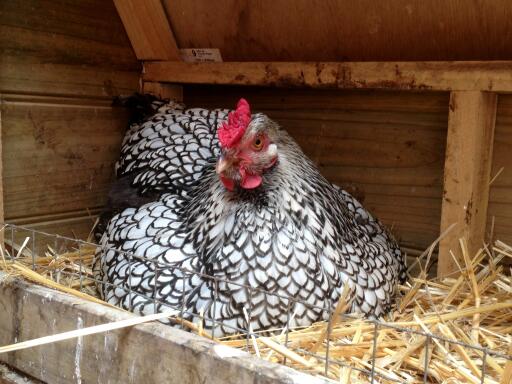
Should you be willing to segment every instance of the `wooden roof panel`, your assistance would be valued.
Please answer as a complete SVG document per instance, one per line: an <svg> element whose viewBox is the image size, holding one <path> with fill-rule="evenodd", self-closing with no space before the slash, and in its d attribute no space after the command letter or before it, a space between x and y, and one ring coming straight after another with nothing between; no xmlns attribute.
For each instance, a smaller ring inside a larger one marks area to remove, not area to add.
<svg viewBox="0 0 512 384"><path fill-rule="evenodd" d="M512 54L512 2L507 0L468 1L464 0L403 0L385 1L363 0L356 1L314 0L218 0L213 2L204 0L163 0L179 48L220 48L224 61L377 61L468 60L511 60Z"/></svg>

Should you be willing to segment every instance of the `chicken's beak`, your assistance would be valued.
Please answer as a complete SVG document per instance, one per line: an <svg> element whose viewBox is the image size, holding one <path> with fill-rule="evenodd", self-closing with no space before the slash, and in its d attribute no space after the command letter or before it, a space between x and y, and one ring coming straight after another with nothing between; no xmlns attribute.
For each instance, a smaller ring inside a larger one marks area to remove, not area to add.
<svg viewBox="0 0 512 384"><path fill-rule="evenodd" d="M226 159L225 157L221 156L218 161L216 166L216 170L217 174L221 174L231 166L231 161Z"/></svg>

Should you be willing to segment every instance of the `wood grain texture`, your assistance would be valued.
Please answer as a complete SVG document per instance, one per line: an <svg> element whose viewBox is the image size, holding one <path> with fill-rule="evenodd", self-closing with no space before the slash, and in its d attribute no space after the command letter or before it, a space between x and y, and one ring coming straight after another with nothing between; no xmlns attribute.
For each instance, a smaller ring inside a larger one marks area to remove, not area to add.
<svg viewBox="0 0 512 384"><path fill-rule="evenodd" d="M149 62L144 65L143 77L145 81L155 81L179 83L268 86L281 87L303 87L327 89L331 88L342 89L364 89L442 91L463 90L481 90L501 92L512 92L512 61L482 62L259 62L189 63L169 62Z"/></svg>
<svg viewBox="0 0 512 384"><path fill-rule="evenodd" d="M78 39L73 36L69 36L40 31L34 31L26 28L0 25L0 54L12 57L20 57L30 63L57 63L71 65L83 65L122 71L140 71L140 65L135 59L133 51L129 45L124 46L85 39Z"/></svg>
<svg viewBox="0 0 512 384"><path fill-rule="evenodd" d="M163 83L155 82L143 82L143 89L142 93L146 94L150 94L163 99L167 99L176 101L181 102L183 99L183 87L180 85Z"/></svg>
<svg viewBox="0 0 512 384"><path fill-rule="evenodd" d="M161 1L162 0L114 0L115 5L121 18L134 50L139 60L180 60L179 51Z"/></svg>
<svg viewBox="0 0 512 384"><path fill-rule="evenodd" d="M502 171L491 185L490 189L488 213L488 230L489 234L491 230L491 224L494 216L494 229L493 238L502 240L510 244L512 243L512 156L511 152L512 144L512 95L499 95L498 100L492 168L491 177L496 176L501 169Z"/></svg>
<svg viewBox="0 0 512 384"><path fill-rule="evenodd" d="M294 90L208 86L184 86L184 101L188 106L221 107L232 108L240 97L248 98L253 110L265 112L281 124L298 142L306 153L319 167L324 176L346 189L362 201L367 208L389 226L404 245L416 248L426 248L439 234L443 170L448 110L448 95L439 93L353 92L342 91Z"/></svg>
<svg viewBox="0 0 512 384"><path fill-rule="evenodd" d="M163 0L179 46L183 48L219 48L225 61L411 61L434 60L512 60L512 45L508 44L512 37L512 3L507 0L474 1L456 0L444 1L400 0L379 2L371 0L363 0L354 2L333 0L297 0L293 1L257 0L220 0L216 1L198 0Z"/></svg>
<svg viewBox="0 0 512 384"><path fill-rule="evenodd" d="M2 107L2 101L0 96L0 222L5 222L4 207L4 199L3 176L3 147L2 143L3 131L2 126L3 128ZM0 233L0 247L3 243L3 233Z"/></svg>
<svg viewBox="0 0 512 384"><path fill-rule="evenodd" d="M127 122L125 110L110 107L109 103L88 105L85 100L79 105L42 99L35 102L9 98L2 103L3 126L4 190L6 221L53 213L98 208L104 204L113 172L113 164L118 156L121 141Z"/></svg>
<svg viewBox="0 0 512 384"><path fill-rule="evenodd" d="M291 368L266 361L228 347L219 348L218 343L197 335L155 321L148 323L26 349L0 355L0 360L46 383L59 384L80 383L152 383L221 384L255 383L260 384L287 384L295 382L318 384L328 384L327 380L296 371ZM127 319L137 316L126 311L93 303L8 276L4 272L0 274L0 345L7 345L20 340L26 340L91 326Z"/></svg>
<svg viewBox="0 0 512 384"><path fill-rule="evenodd" d="M110 107L114 96L131 94L139 89L140 65L136 58L113 2L100 0L14 0L0 2L0 92L2 120L2 149L5 221L72 237L86 238L101 207L105 201L120 143L126 127L127 117L123 110Z"/></svg>
<svg viewBox="0 0 512 384"><path fill-rule="evenodd" d="M7 26L22 28L34 32L33 36L38 32L54 34L59 37L71 37L78 41L95 41L121 47L130 47L130 43L118 14L112 1L94 0L10 0L1 2L0 24Z"/></svg>
<svg viewBox="0 0 512 384"><path fill-rule="evenodd" d="M477 92L452 92L450 99L450 106L444 176L444 186L441 221L441 233L453 224L457 225L441 241L439 245L438 276L445 276L458 271L457 263L450 254L450 250L454 254L460 265L464 265L459 239L466 238L469 255L474 255L483 245L485 237L490 176L494 138L494 130L496 115L497 95L493 93Z"/></svg>
<svg viewBox="0 0 512 384"><path fill-rule="evenodd" d="M139 73L132 71L122 71L86 66L55 63L33 63L22 57L3 56L0 62L0 93L25 93L39 95L72 96L79 97L95 97L107 99L123 94L130 94L138 89L139 81Z"/></svg>
<svg viewBox="0 0 512 384"><path fill-rule="evenodd" d="M140 70L140 65L137 61L120 20L112 3L98 0L63 1L29 0L25 1L14 0L0 3L0 92L53 95L108 97L130 93L137 89Z"/></svg>

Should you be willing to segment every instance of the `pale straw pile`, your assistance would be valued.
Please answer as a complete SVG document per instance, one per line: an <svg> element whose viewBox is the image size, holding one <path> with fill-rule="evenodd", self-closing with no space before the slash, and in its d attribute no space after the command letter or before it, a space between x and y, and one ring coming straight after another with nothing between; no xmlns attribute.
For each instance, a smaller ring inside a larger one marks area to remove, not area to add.
<svg viewBox="0 0 512 384"><path fill-rule="evenodd" d="M482 364L485 359L485 383L510 383L512 379L512 363L506 357L512 354L512 276L505 262L512 257L512 247L498 241L491 247L486 247L470 258L464 240L460 241L465 262L459 264L460 274L442 280L428 279L425 269L400 288L401 298L395 311L377 326L377 336L374 340L375 323L352 316L343 315L348 306L346 297L340 301L330 323L320 322L302 329L276 330L273 336L263 335L249 339L244 335L216 341L233 347L246 349L263 359L291 366L301 371L326 377L338 383L369 383L369 374L379 383L482 383ZM97 298L94 283L86 277L92 277L91 265L95 248L84 244L80 249L58 255L49 247L46 256L32 260L31 254L24 256L23 247L19 247L17 262L11 262L3 255L0 268L9 273L20 275L29 280L88 300L106 304ZM126 324L113 323L91 331L87 334L133 325L133 321ZM207 336L200 325L176 320L195 332ZM134 323L156 320L152 317L143 317ZM442 336L441 341L427 334ZM0 353L9 350L9 346L0 349ZM78 271L86 278L77 278ZM477 350L464 344L478 346ZM452 343L447 340L453 340L463 344ZM327 355L329 360L327 368L325 362ZM79 336L70 334L66 338ZM44 343L53 341L47 338Z"/></svg>

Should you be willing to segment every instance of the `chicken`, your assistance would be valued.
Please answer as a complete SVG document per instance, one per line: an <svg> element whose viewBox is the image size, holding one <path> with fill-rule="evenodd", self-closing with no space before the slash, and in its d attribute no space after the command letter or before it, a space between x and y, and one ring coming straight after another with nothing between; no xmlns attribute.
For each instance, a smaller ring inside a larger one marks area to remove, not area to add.
<svg viewBox="0 0 512 384"><path fill-rule="evenodd" d="M180 310L186 319L197 322L199 314L205 314L204 326L218 337L249 329L249 323L254 331L286 326L303 326L328 317L330 312L336 305L344 286L348 285L352 296L351 310L373 318L381 317L391 309L397 285L405 279L405 258L390 233L348 193L327 181L291 137L265 114L252 114L248 103L241 98L235 111L220 110L188 109L173 103L161 105L156 114L142 124L134 124L126 134L117 168L118 177L143 200L121 211L110 220L100 241L94 267L102 297L108 302L141 314L147 314L173 308Z"/></svg>

